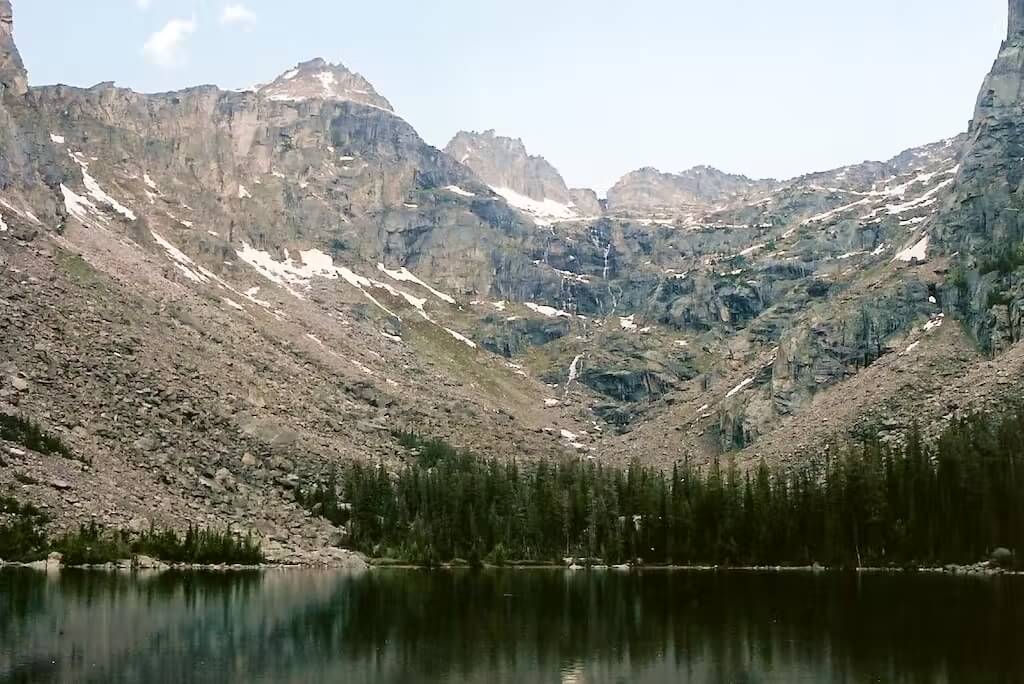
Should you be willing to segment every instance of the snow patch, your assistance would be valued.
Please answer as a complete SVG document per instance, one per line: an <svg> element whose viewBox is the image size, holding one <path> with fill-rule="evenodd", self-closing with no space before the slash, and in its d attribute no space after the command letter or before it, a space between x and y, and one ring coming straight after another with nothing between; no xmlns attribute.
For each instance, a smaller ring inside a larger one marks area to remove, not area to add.
<svg viewBox="0 0 1024 684"><path fill-rule="evenodd" d="M627 317L620 317L619 321L622 329L630 331L636 331L638 327L635 322L635 314Z"/></svg>
<svg viewBox="0 0 1024 684"><path fill-rule="evenodd" d="M437 298L450 304L455 304L456 302L454 298L447 294L437 290L430 286L410 272L407 268L403 267L396 270L389 270L381 263L377 263L378 270L384 273L394 280L401 282L410 282L418 285L429 291Z"/></svg>
<svg viewBox="0 0 1024 684"><path fill-rule="evenodd" d="M53 143L62 145L65 144L65 139L63 136L52 133L50 133L50 138Z"/></svg>
<svg viewBox="0 0 1024 684"><path fill-rule="evenodd" d="M194 261L178 249L178 248L154 231L151 232L152 237L165 251L176 267L190 280L197 283L205 283L209 281L209 277L201 272L205 269L197 268Z"/></svg>
<svg viewBox="0 0 1024 684"><path fill-rule="evenodd" d="M221 297L222 301L230 307L240 311L245 311L244 307L233 300L227 297Z"/></svg>
<svg viewBox="0 0 1024 684"><path fill-rule="evenodd" d="M331 256L317 249L300 251L300 262L294 262L286 251L284 261L276 261L267 253L256 249L244 241L241 250L235 250L240 259L252 266L264 277L286 288L294 296L302 300L303 295L292 286L308 289L313 278L341 279L361 291L370 302L389 315L400 320L402 319L379 301L367 290L374 289L383 289L394 297L403 299L418 311L423 318L433 323L423 309L427 298L420 298L385 283L362 276L343 266L335 266Z"/></svg>
<svg viewBox="0 0 1024 684"><path fill-rule="evenodd" d="M550 318L563 317L572 318L571 314L559 309L550 306L540 305L530 302L525 302L524 305L525 306L532 311ZM503 308L498 310L504 310Z"/></svg>
<svg viewBox="0 0 1024 684"><path fill-rule="evenodd" d="M100 203L105 204L131 221L136 221L136 215L129 209L105 192L96 180L89 173L89 163L83 159L81 154L70 151L67 153L75 163L79 165L82 171L83 179L86 188L87 194Z"/></svg>
<svg viewBox="0 0 1024 684"><path fill-rule="evenodd" d="M78 195L62 183L60 187L64 198L65 207L69 214L83 223L87 225L92 225L90 212L98 212L98 208L89 200L82 196ZM100 220L106 221L105 217L99 216Z"/></svg>
<svg viewBox="0 0 1024 684"><path fill-rule="evenodd" d="M925 324L923 329L927 334L938 328L942 326L943 322L944 322L945 314L939 314L938 316L932 319L927 323Z"/></svg>
<svg viewBox="0 0 1024 684"><path fill-rule="evenodd" d="M471 340L463 335L453 330L448 328L443 329L450 334L454 338L465 344L469 347L474 349L477 347L476 343Z"/></svg>
<svg viewBox="0 0 1024 684"><path fill-rule="evenodd" d="M98 201L108 205L115 211L131 221L136 221L136 215L129 209L105 192L94 178L87 172L83 172L83 178L88 194Z"/></svg>
<svg viewBox="0 0 1024 684"><path fill-rule="evenodd" d="M457 186L453 185L449 185L443 189L447 191L460 196L467 197L475 197L476 195Z"/></svg>
<svg viewBox="0 0 1024 684"><path fill-rule="evenodd" d="M925 235L921 240L912 246L905 249L894 257L893 261L900 261L909 263L914 261L923 262L927 259L927 252L930 241L930 236Z"/></svg>
<svg viewBox="0 0 1024 684"><path fill-rule="evenodd" d="M858 206L866 204L870 202L870 198L863 198L859 200L836 208L818 215L809 218L802 221L801 225L808 225L814 223L818 223L829 219L839 214L844 213ZM793 233L791 231L783 235L784 238L788 237Z"/></svg>
<svg viewBox="0 0 1024 684"><path fill-rule="evenodd" d="M735 387L727 393L726 398L730 398L734 396L743 390L751 385L755 382L755 378L748 378Z"/></svg>
<svg viewBox="0 0 1024 684"><path fill-rule="evenodd" d="M238 188L238 199L244 199L251 198L251 195L245 186L240 184Z"/></svg>
<svg viewBox="0 0 1024 684"><path fill-rule="evenodd" d="M506 187L497 187L491 186L492 190L501 197L511 206L533 216L537 225L548 225L552 222L562 220L571 220L580 218L573 205L560 203L555 200L546 198L542 201L535 200Z"/></svg>

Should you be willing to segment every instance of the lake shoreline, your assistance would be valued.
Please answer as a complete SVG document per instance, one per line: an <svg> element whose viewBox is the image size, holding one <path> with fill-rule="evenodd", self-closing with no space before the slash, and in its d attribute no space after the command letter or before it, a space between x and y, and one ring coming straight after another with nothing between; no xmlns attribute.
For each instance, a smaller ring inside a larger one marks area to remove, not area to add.
<svg viewBox="0 0 1024 684"><path fill-rule="evenodd" d="M1005 569L986 562L970 565L949 564L941 566L903 567L887 567L869 566L853 568L816 565L808 566L752 566L647 564L643 565L589 565L528 561L511 562L500 565L486 563L475 566L467 562L451 562L429 567L390 559L373 559L354 553L343 561L262 563L258 565L165 563L156 559L141 557L94 565L65 565L53 557L32 562L11 562L0 559L0 568L19 568L47 572L66 570L125 573L130 572L191 572L246 573L270 571L337 570L359 571L372 570L426 570L437 571L460 570L558 570L574 572L603 572L626 573L655 572L801 574L918 574L964 576L1024 576L1024 570Z"/></svg>
<svg viewBox="0 0 1024 684"><path fill-rule="evenodd" d="M736 573L766 573L783 574L790 573L809 574L840 573L863 574L921 574L993 576L1024 576L1024 570L1007 569L993 566L986 562L972 565L948 564L944 566L900 567L887 567L867 566L854 568L822 566L756 566L670 565L660 564L638 565L580 565L523 561L499 565L484 563L475 569L539 570L565 570L575 572L614 572L621 573L650 571L667 572ZM368 562L370 569L433 570L455 570L474 569L469 562L442 563L432 567L388 560L370 558Z"/></svg>
<svg viewBox="0 0 1024 684"><path fill-rule="evenodd" d="M179 572L249 573L276 570L338 570L363 571L369 568L368 560L360 554L353 552L343 558L336 558L330 561L312 562L285 562L277 563L269 562L256 565L234 564L207 564L169 563L143 556L100 564L64 565L57 554L51 554L48 558L30 562L11 562L0 559L0 569L9 568L19 568L47 572L58 572L62 570L127 573L142 572L150 573Z"/></svg>

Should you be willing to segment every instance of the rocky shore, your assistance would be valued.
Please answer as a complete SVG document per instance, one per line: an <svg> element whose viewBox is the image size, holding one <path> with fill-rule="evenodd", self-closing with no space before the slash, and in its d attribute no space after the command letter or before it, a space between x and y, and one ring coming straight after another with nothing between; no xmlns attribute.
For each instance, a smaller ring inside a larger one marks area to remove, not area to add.
<svg viewBox="0 0 1024 684"><path fill-rule="evenodd" d="M333 569L351 571L367 570L370 566L362 554L340 549L328 549L319 554L310 553L305 556L282 562L269 562L257 565L168 563L144 555L102 564L64 566L61 553L51 553L44 559L32 562L6 562L0 558L0 568L24 568L48 572L55 572L65 569L72 569L129 572L140 571L183 571L234 572L282 569Z"/></svg>

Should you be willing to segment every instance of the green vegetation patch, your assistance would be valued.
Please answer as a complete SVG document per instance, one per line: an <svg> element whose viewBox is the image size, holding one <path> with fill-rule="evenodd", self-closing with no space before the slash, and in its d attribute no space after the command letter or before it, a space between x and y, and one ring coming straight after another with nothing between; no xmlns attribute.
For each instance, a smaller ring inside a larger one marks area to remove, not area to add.
<svg viewBox="0 0 1024 684"><path fill-rule="evenodd" d="M258 565L265 561L259 543L249 535L241 537L228 530L220 531L190 526L183 536L170 529L161 530L154 528L137 535L121 530L109 530L93 522L82 526L75 532L64 535L53 543L52 549L61 553L64 565L96 565L139 556L147 556L169 563L207 565L221 564Z"/></svg>
<svg viewBox="0 0 1024 684"><path fill-rule="evenodd" d="M6 561L29 562L45 558L50 552L60 552L64 566L99 565L140 556L147 556L167 563L205 565L259 565L266 561L259 544L251 535L239 536L228 529L221 531L191 526L183 536L172 530L153 528L138 535L124 530L110 530L95 522L81 525L77 530L50 540L44 532L48 517L33 506L7 497L0 497L0 522L8 520L0 526L0 557Z"/></svg>
<svg viewBox="0 0 1024 684"><path fill-rule="evenodd" d="M49 518L33 505L21 503L15 499L5 496L0 496L0 559L19 562L29 562L45 557L47 550L46 536L43 529Z"/></svg>
<svg viewBox="0 0 1024 684"><path fill-rule="evenodd" d="M67 458L73 458L71 449L58 437L48 432L38 423L26 417L0 414L0 439L14 442L31 450L47 455L57 455Z"/></svg>

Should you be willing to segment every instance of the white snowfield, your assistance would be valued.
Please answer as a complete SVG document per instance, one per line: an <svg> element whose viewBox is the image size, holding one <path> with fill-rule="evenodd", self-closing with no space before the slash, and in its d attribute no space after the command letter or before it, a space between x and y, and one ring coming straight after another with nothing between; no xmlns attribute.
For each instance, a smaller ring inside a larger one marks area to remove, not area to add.
<svg viewBox="0 0 1024 684"><path fill-rule="evenodd" d="M532 216L537 225L546 225L558 221L580 219L580 215L572 204L563 204L551 199L546 199L542 201L535 200L506 187L495 187L490 188L511 206Z"/></svg>
<svg viewBox="0 0 1024 684"><path fill-rule="evenodd" d="M880 200L897 200L875 208L867 214L860 216L858 220L871 220L880 215L898 216L915 209L921 209L935 205L938 200L937 195L945 188L953 183L959 167L955 166L947 170L935 172L922 172L905 182L894 186L885 186L862 193L841 190L837 188L828 188L828 190L850 194L861 197L859 199L804 220L801 225L820 223L839 215L846 213L857 207L871 204ZM953 176L938 183L919 196L911 200L905 200L908 191L916 186L930 183L938 177L946 175ZM928 217L916 217L900 224L907 225L926 220ZM790 237L793 230L782 236Z"/></svg>
<svg viewBox="0 0 1024 684"><path fill-rule="evenodd" d="M400 320L400 316L389 309L372 294L371 290L382 290L396 298L402 299L417 311L424 320L437 325L425 311L426 298L420 298L386 283L359 275L347 267L335 265L331 256L317 249L299 251L300 261L293 261L286 251L284 261L277 261L268 253L243 242L241 249L236 250L239 259L253 267L265 278L283 287L294 296L300 299L304 298L302 291L311 288L313 278L340 279L359 290L371 303L390 316ZM429 287L405 269L390 271L379 264L379 269L390 277L420 284L440 299L447 302L452 298ZM461 333L439 325L454 338L472 348L476 348L477 344Z"/></svg>
<svg viewBox="0 0 1024 684"><path fill-rule="evenodd" d="M68 155L81 169L84 183L87 194L100 203L106 205L129 220L134 222L137 217L133 212L104 191L94 177L89 174L90 163L80 154L69 150ZM74 212L68 204L68 195L65 191L65 203L70 213L81 220L80 216ZM77 209L81 212L87 206L79 201ZM87 207L97 210L95 204L89 202ZM62 185L62 190L66 187Z"/></svg>
<svg viewBox="0 0 1024 684"><path fill-rule="evenodd" d="M894 257L893 261L900 261L909 263L914 261L923 262L927 259L928 249L930 242L930 236L924 235L918 242L900 252Z"/></svg>

